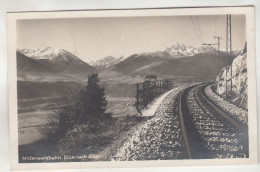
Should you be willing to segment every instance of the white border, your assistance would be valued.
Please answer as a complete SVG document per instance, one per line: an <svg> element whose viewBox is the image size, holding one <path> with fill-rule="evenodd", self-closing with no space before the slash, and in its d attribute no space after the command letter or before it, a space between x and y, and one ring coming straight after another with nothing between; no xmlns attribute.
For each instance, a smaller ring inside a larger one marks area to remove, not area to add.
<svg viewBox="0 0 260 172"><path fill-rule="evenodd" d="M94 168L117 167L154 167L177 166L206 165L224 165L222 164L230 165L257 164L257 139L256 100L256 81L255 58L254 11L252 7L226 7L224 8L200 8L178 9L157 9L135 10L89 11L52 12L46 12L38 13L40 12L28 13L9 13L7 18L8 48L8 66L9 74L8 72L9 84L9 104L10 136L11 140L10 145L11 164L13 169L39 169L37 168L46 169L63 169ZM248 52L248 78L248 90L250 91L249 98L249 122L250 158L246 159L204 160L182 160L160 161L117 162L86 162L82 163L78 162L68 163L44 163L22 164L18 164L18 137L17 132L18 128L17 126L18 122L17 117L16 68L16 20L19 19L66 18L91 17L112 17L149 16L194 15L203 15L228 14L246 14L247 28Z"/></svg>

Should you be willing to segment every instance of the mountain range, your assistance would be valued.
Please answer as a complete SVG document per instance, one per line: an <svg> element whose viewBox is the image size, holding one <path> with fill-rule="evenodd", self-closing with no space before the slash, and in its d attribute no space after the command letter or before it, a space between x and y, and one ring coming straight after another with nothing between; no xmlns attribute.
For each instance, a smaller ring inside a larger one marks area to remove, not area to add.
<svg viewBox="0 0 260 172"><path fill-rule="evenodd" d="M54 75L65 76L70 76L80 78L87 78L88 75L92 73L97 73L97 69L91 66L76 56L66 50L47 47L48 48L42 49L25 49L17 51L17 68L18 76L33 75L43 75L50 76Z"/></svg>
<svg viewBox="0 0 260 172"><path fill-rule="evenodd" d="M164 59L174 59L179 58L196 55L196 54L209 52L216 51L216 49L212 47L204 46L197 48L196 48L192 46L188 46L178 42L172 45L173 46L168 47L161 51L157 51L150 53L141 53L144 55L148 55L153 56L160 57Z"/></svg>
<svg viewBox="0 0 260 172"><path fill-rule="evenodd" d="M121 80L118 82L134 82L143 80L143 77L150 74L154 74L161 78L184 77L208 77L215 76L219 72L216 64L219 63L220 67L224 65L224 53L220 51L220 63L217 59L217 52L208 47L204 47L196 48L179 43L177 43L161 51L157 51L150 53L142 53L134 54L126 58L122 57L117 58L117 57L108 56L91 62L91 65L85 62L75 55L65 50L48 47L43 49L27 49L17 50L17 67L18 77L29 76L31 75L36 76L55 76L76 78L79 80L86 80L88 75L92 73L99 73L104 81Z"/></svg>
<svg viewBox="0 0 260 172"><path fill-rule="evenodd" d="M106 88L106 93L112 94L115 96L126 96L133 97L135 94L135 84L139 83L144 81L144 77L148 75L156 75L160 79L167 79L183 77L210 78L216 77L222 67L223 68L226 64L226 55L223 51L218 54L217 52L207 52L203 53L199 53L192 56L188 56L180 58L165 58L159 56L155 56L155 53L149 54L135 54L129 57L123 61L116 64L101 72L100 74L101 80Z"/></svg>
<svg viewBox="0 0 260 172"><path fill-rule="evenodd" d="M219 53L210 47L201 47L197 49L191 46L186 46L180 43L176 43L176 44L164 50L150 53L144 53L134 54L116 64L112 65L102 72L101 71L101 75L109 75L110 72L115 73L116 72L123 75L136 76L141 76L143 77L147 75L152 74L156 75L161 78L170 77L211 77L215 76L219 72L218 70L225 65L225 52L219 52Z"/></svg>
<svg viewBox="0 0 260 172"><path fill-rule="evenodd" d="M226 56L224 52L219 52L219 57L217 52L208 47L196 48L178 43L161 51L157 51L149 53L138 53L125 57L120 58L109 56L93 61L89 64L73 54L65 50L52 48L48 47L43 49L27 49L17 50L17 69L19 96L22 93L30 95L37 98L42 96L42 100L38 102L37 107L41 105L41 103L45 104L49 102L61 100L63 98L53 98L47 99L46 96L54 97L69 92L78 93L80 89L86 85L86 81L89 74L94 73L99 73L100 83L105 89L105 95L113 97L135 97L136 93L136 83L140 83L144 81L144 77L151 74L156 75L158 79L167 79L179 77L215 77L225 65L226 60ZM32 102L27 105L21 103L30 101L25 97L20 97L20 108L28 108L33 104ZM35 91L33 94L31 90Z"/></svg>
<svg viewBox="0 0 260 172"><path fill-rule="evenodd" d="M103 58L102 58L95 61L93 59L90 63L91 65L95 67L98 71L101 71L110 67L124 60L125 58L122 56L118 58L112 56L108 56Z"/></svg>
<svg viewBox="0 0 260 172"><path fill-rule="evenodd" d="M164 50L147 53L139 53L139 55L161 57L159 58L168 59L179 58L183 57L192 56L199 53L203 53L213 51L215 51L215 49L210 47L202 46L204 47L197 48L190 46L185 45L181 43L177 42L171 46L164 49ZM93 66L100 71L104 70L118 63L127 59L127 57L121 56L120 57L106 56L107 57L97 58L88 58L84 60L89 64ZM131 56L130 54L129 58Z"/></svg>
<svg viewBox="0 0 260 172"><path fill-rule="evenodd" d="M21 58L25 59L25 58L29 61L34 61L33 64L39 62L39 71L43 70L44 67L48 72L63 73L74 73L78 74L78 73L83 71L88 73L93 72L101 71L106 69L112 66L125 60L126 58L122 56L120 57L115 57L109 56L102 58L92 59L86 62L85 62L75 55L63 49L60 49L48 47L41 49L24 49L18 50L18 58L22 56ZM201 53L212 51L209 47L205 47L195 48L191 46L187 46L178 42L173 45L161 51L157 51L150 53L143 53L137 54L140 56L159 57L163 59L172 59L190 56L192 56L196 54ZM30 66L34 68L34 72L37 72L38 67L34 67ZM26 66L18 66L24 68L25 70ZM25 65L24 63L21 64Z"/></svg>

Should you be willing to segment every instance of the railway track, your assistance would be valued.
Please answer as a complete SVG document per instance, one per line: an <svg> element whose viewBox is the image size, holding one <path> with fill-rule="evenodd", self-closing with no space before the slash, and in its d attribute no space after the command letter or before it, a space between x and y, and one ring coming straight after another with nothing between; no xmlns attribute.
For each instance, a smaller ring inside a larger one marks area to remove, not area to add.
<svg viewBox="0 0 260 172"><path fill-rule="evenodd" d="M229 114L225 112L208 99L204 93L204 89L208 84L203 83L176 89L164 99L158 108L155 115L149 120L138 127L125 142L113 158L115 160L153 160L162 159L166 160L179 159L203 159L226 158L244 158L249 157L248 152L248 139L247 126L245 126L229 116Z"/></svg>
<svg viewBox="0 0 260 172"><path fill-rule="evenodd" d="M204 88L210 84L200 84L188 88L183 91L180 96L179 101L179 110L181 126L185 145L186 149L187 157L191 159L201 159L224 158L244 158L248 157L248 128L243 124L230 117L230 115L222 110L209 99L207 97L204 92Z"/></svg>

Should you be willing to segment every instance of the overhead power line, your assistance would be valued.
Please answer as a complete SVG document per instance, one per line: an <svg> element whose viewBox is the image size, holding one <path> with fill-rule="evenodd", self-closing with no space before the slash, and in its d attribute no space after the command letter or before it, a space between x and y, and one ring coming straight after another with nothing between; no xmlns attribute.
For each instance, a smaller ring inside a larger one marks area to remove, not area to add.
<svg viewBox="0 0 260 172"><path fill-rule="evenodd" d="M191 15L190 18L194 27L195 31L201 45L201 41L197 30L193 20Z"/></svg>
<svg viewBox="0 0 260 172"><path fill-rule="evenodd" d="M204 42L204 40L201 30L200 23L197 15L196 17L198 24L199 31L203 42Z"/></svg>
<svg viewBox="0 0 260 172"><path fill-rule="evenodd" d="M216 22L217 16L215 16L214 23L214 35L216 35Z"/></svg>

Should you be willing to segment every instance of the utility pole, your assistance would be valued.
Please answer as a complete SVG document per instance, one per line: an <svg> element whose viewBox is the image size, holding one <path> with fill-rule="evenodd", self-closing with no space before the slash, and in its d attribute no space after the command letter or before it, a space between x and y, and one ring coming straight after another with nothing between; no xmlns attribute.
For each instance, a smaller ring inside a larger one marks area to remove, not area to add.
<svg viewBox="0 0 260 172"><path fill-rule="evenodd" d="M219 71L220 67L220 63L219 65L220 61L219 57L220 47L220 40L222 39L224 39L218 36L214 36L214 39L217 39L218 43L217 42L218 48L217 55L218 61L217 68Z"/></svg>
<svg viewBox="0 0 260 172"><path fill-rule="evenodd" d="M228 99L232 100L232 60L233 62L232 53L232 37L231 30L232 32L231 27L231 14L227 14L226 19L226 99ZM228 76L227 72L228 66L229 64L230 66L230 79L227 78ZM230 81L230 86L229 84L230 89L228 89L228 84ZM228 95L228 91L230 90L230 95Z"/></svg>
<svg viewBox="0 0 260 172"><path fill-rule="evenodd" d="M204 43L201 45L208 46L213 49L212 45L218 45L219 48L219 43L214 43L208 44ZM218 61L217 68L217 72L219 68L219 63ZM219 61L219 60L219 53L217 58L218 58L217 60ZM218 49L218 51L219 51L219 50ZM217 53L218 53L218 52L217 51Z"/></svg>

